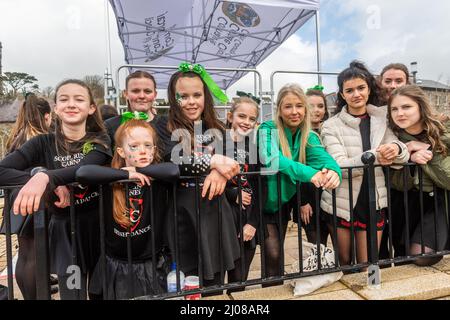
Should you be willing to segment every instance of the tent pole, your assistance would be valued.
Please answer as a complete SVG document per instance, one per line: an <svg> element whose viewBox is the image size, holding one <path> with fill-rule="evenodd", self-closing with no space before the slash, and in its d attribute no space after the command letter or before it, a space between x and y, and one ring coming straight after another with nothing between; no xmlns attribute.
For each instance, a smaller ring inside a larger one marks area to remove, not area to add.
<svg viewBox="0 0 450 320"><path fill-rule="evenodd" d="M112 70L111 47L110 29L109 10L109 5L108 0L105 0L105 12L106 18L105 16L106 30L106 45L107 59L108 63L107 68L105 72L105 102L106 104L110 104L113 99L110 94L109 86L109 82L110 76L112 80ZM114 98L114 102L116 109L118 106L118 100Z"/></svg>
<svg viewBox="0 0 450 320"><path fill-rule="evenodd" d="M319 11L317 10L315 14L316 30L316 36L317 56L317 71L320 72L322 68L321 63L321 54L320 35L320 22ZM321 85L322 85L322 75L318 74L318 84Z"/></svg>

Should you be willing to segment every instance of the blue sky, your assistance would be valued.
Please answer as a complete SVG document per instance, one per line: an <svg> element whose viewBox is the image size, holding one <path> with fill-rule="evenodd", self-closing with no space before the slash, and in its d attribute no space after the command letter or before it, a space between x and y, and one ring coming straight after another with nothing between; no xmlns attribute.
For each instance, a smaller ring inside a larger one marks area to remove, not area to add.
<svg viewBox="0 0 450 320"><path fill-rule="evenodd" d="M450 9L450 0L434 0L432 7L420 0L321 0L320 18L321 26L322 70L330 72L338 72L347 67L352 60L357 59L363 61L373 73L379 73L385 65L394 62L400 62L405 64L409 67L411 62L418 61L418 78L437 81L450 85L450 20L448 16ZM283 63L286 59L290 63L284 63L284 68L291 68L298 70L312 71L316 67L315 56L315 24L312 18L295 34L284 43L263 62L259 66L263 73L279 67L283 68ZM282 82L299 82L303 87L307 88L317 82L317 78L305 77L287 77L280 77L278 88ZM325 87L332 91L336 86L336 79L332 77L324 77ZM243 86L250 89L246 84L238 83L237 86Z"/></svg>
<svg viewBox="0 0 450 320"><path fill-rule="evenodd" d="M338 27L342 25L342 21L346 20L350 20L357 15L357 12L351 12L350 10L339 15L336 14L336 0L321 0L320 7L321 5L320 14L319 13L320 19L321 42L338 41L344 43L357 43L360 39L358 34L350 32L345 28ZM322 65L323 70L332 72L341 70L352 58L356 56L356 52L351 46L345 51L345 55L335 61L323 60ZM312 42L316 42L315 34L316 30L315 19L311 19L296 33L306 41Z"/></svg>

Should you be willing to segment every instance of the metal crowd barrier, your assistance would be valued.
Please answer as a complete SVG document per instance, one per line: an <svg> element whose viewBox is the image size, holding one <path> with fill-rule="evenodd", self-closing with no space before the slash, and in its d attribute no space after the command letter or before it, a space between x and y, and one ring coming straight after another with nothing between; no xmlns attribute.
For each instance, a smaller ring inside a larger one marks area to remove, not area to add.
<svg viewBox="0 0 450 320"><path fill-rule="evenodd" d="M258 236L258 244L260 248L261 276L256 279L231 283L224 283L223 279L226 271L221 267L220 274L222 280L220 284L208 287L204 286L203 272L203 260L200 240L197 244L198 262L197 272L199 276L200 288L195 290L183 291L180 286L180 267L177 263L177 292L173 293L162 292L149 296L139 297L135 295L130 273L128 293L130 299L170 299L198 293L203 294L219 293L229 289L241 289L247 286L274 284L278 282L316 275L332 273L339 271L352 272L369 268L368 279L370 284L380 284L379 272L374 275L369 271L377 270L381 265L390 265L412 261L425 257L437 257L449 254L448 247L443 251L425 252L423 237L423 199L420 199L421 207L421 216L420 223L422 251L419 255L412 256L409 252L410 235L409 230L409 224L408 191L406 187L406 174L403 193L405 209L405 239L406 255L400 256L394 255L392 232L391 187L390 179L393 168L384 167L388 193L387 224L389 240L389 257L380 261L377 240L375 173L374 154L364 154L363 159L364 167L341 168L349 174L349 190L353 185L352 172L358 169L363 169L367 175L369 186L369 211L370 215L367 232L368 262L356 263L353 209L350 213L351 249L351 261L349 265L339 265L339 248L337 242L336 192L332 190L333 214L333 226L332 242L334 246L335 268L324 268L321 264L321 249L317 250L318 269L311 272L303 272L302 249L302 221L297 209L298 225L298 245L299 273L286 273L284 269L284 250L281 250L280 267L280 276L268 277L266 271L266 259L262 236ZM34 214L34 224L36 255L36 282L38 299L50 299L48 237L48 215L42 204L40 210ZM103 298L107 299L106 267L105 228L103 198L103 186L99 186L100 248L100 261L103 271ZM14 299L12 272L11 227L9 214L4 214L6 229L7 258L9 299ZM175 251L171 253L173 259L179 262L178 215L176 211L166 213L156 212L152 208L151 213L151 223L154 224L156 214L171 214L175 222L173 232ZM197 239L201 239L201 224L202 214L200 204L200 190L199 183L200 177L181 177L196 179L196 197L195 201L197 222ZM71 217L72 253L73 264L77 265L77 251L75 238L77 223L76 225L75 207L71 205L70 213ZM320 249L320 205L319 192L316 188L315 193L316 211L316 231L317 237L315 245ZM259 225L257 229L257 234L264 235L265 222L264 221L262 197L259 196ZM131 250L133 241L130 228L127 237L127 254L129 267L131 268L133 254ZM252 172L245 175L256 175L258 182L258 194L262 195L263 178L259 172ZM450 203L450 191L446 191L445 213L447 217L447 229L450 235L448 223ZM176 183L167 191L172 195L173 208L177 208ZM0 187L5 189L5 213L10 211L9 195L11 188ZM222 239L221 231L222 211L219 199L219 209L217 213L219 217L219 239ZM151 235L153 244L152 251L152 257L157 257L154 229ZM302 196L299 183L297 183L296 204L300 205ZM281 192L281 174L276 172L279 200ZM435 196L435 231L437 231L437 211L439 206L437 196ZM421 167L417 167L421 181L419 191L423 191L423 175ZM239 237L241 259L244 251L243 237ZM128 184L132 181L127 180L115 182L126 184L125 194L128 194ZM354 207L355 202L350 191L349 204L350 208ZM281 207L279 202L278 223L282 226ZM243 235L243 222L239 216L239 232ZM405 174L414 164L407 164L403 168ZM222 243L219 241L219 251L223 262ZM153 280L157 282L156 268L153 268ZM73 186L71 186L71 204L74 203ZM238 188L240 196L242 187L239 180ZM240 207L242 211L242 199L239 195ZM284 244L280 234L281 249ZM434 194L437 195L437 189L434 185ZM241 268L241 275L244 270L243 262ZM153 207L155 199L150 198ZM435 244L437 245L437 234L435 234ZM130 202L126 201L128 208ZM155 265L158 260L154 259Z"/></svg>

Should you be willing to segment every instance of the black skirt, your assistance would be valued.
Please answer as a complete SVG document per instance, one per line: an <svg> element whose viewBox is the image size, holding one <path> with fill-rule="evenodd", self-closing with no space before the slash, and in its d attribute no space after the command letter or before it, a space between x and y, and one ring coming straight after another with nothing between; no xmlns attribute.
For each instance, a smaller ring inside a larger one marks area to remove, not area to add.
<svg viewBox="0 0 450 320"><path fill-rule="evenodd" d="M126 299L159 294L166 292L165 285L165 274L160 268L156 268L156 275L157 279L153 280L153 270L155 267L151 259L141 262L131 263L131 271L127 262L115 259L106 255L106 278L107 290L106 299L111 300ZM99 261L93 273L89 286L89 292L97 295L101 295L103 291L102 280L103 271L102 270L102 265ZM132 293L130 289L129 274L133 274L132 281Z"/></svg>
<svg viewBox="0 0 450 320"><path fill-rule="evenodd" d="M224 194L211 200L198 196L198 200L200 212L200 233L201 255L204 280L210 280L214 279L214 274L218 273L222 270L225 271L234 269L235 265L234 263L240 256L239 241L238 243L234 214L232 209ZM194 272L197 273L199 263L198 250L198 234L196 205L196 191L194 187L185 187L179 186L176 193L177 209L178 245L179 261L176 261L179 265L182 271L186 274ZM174 233L175 229L173 203L173 199L170 199L170 206L167 216L168 218L167 229L168 240L172 255L172 260L176 260L175 244ZM222 216L220 231L219 228L219 202ZM221 239L218 234L222 235Z"/></svg>
<svg viewBox="0 0 450 320"><path fill-rule="evenodd" d="M421 229L420 200L420 191L414 190L409 191L408 197L409 203L409 221L410 243L422 244L422 238L424 246L439 251L446 249L448 237L448 226L445 205L445 190L436 187L436 194L422 192L423 202L423 229ZM435 207L435 197L437 197L437 207ZM403 240L406 240L406 232L403 235Z"/></svg>
<svg viewBox="0 0 450 320"><path fill-rule="evenodd" d="M263 223L265 234L265 238L268 237L268 233L267 226L269 224L273 224L277 226L279 234L281 234L281 236L284 240L285 235L286 227L288 223L292 218L292 214L293 210L297 203L297 198L295 194L288 202L283 204L280 211L273 212L269 212L263 211ZM281 218L282 227L280 229L279 221L280 223L280 214Z"/></svg>
<svg viewBox="0 0 450 320"><path fill-rule="evenodd" d="M100 254L99 219L97 212L84 212L76 215L76 239L77 259L76 263L84 274L91 273L94 269L97 263ZM49 237L50 265L51 273L59 275L66 275L68 266L73 265L72 254L70 215L54 214L50 217L49 228Z"/></svg>

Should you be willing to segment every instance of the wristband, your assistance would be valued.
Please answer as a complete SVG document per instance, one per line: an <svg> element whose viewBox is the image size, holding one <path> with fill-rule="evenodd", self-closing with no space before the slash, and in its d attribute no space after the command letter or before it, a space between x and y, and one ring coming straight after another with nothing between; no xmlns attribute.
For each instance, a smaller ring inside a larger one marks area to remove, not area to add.
<svg viewBox="0 0 450 320"><path fill-rule="evenodd" d="M32 177L36 175L38 173L43 172L47 172L48 170L47 168L43 167L36 167L31 170L30 174Z"/></svg>

